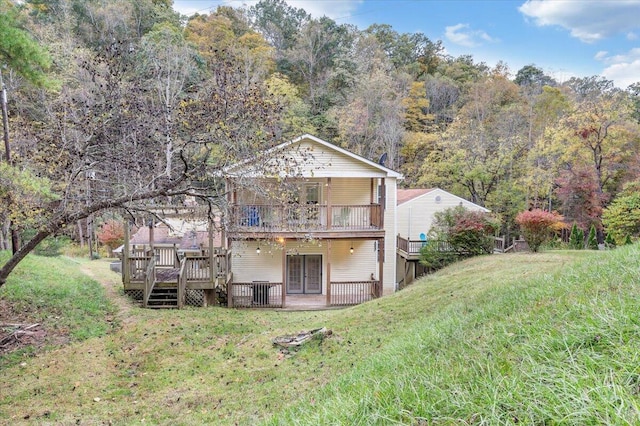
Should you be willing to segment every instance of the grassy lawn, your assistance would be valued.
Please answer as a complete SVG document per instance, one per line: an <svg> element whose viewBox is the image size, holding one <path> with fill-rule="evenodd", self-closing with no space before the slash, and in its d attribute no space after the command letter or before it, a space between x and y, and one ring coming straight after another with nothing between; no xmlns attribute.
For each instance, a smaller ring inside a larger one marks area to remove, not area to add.
<svg viewBox="0 0 640 426"><path fill-rule="evenodd" d="M0 423L40 422L94 424L109 420L114 424L146 423L151 424L395 424L566 424L637 423L640 386L640 322L638 315L639 246L630 246L610 252L573 251L493 256L473 259L445 269L396 294L349 309L314 312L247 311L219 308L193 308L165 311L144 310L134 306L114 318L114 305L105 301L102 287L80 276L80 265L69 259L30 258L0 291L0 299L50 312L70 330L70 344L21 355L19 360L0 361L3 383L0 395ZM325 326L334 334L287 355L270 344L274 336ZM73 276L85 284L69 289L64 310L33 302L50 298L38 294L39 288L56 288ZM118 276L107 271L108 263L96 260L89 265L97 278L118 287ZM86 318L76 315L75 297L83 285L94 291L97 314L89 301L77 302ZM22 291L25 282L33 282L34 290ZM124 301L115 301L121 312Z"/></svg>

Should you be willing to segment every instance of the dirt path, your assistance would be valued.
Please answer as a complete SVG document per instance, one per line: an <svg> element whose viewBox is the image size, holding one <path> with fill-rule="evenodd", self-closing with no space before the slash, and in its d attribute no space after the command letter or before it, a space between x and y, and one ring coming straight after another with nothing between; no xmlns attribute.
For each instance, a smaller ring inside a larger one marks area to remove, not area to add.
<svg viewBox="0 0 640 426"><path fill-rule="evenodd" d="M119 322L123 325L135 322L135 316L132 310L133 304L129 299L118 291L122 288L121 276L109 269L110 260L95 260L90 262L84 263L80 266L80 270L86 275L99 283L104 287L107 297L118 309L116 316Z"/></svg>

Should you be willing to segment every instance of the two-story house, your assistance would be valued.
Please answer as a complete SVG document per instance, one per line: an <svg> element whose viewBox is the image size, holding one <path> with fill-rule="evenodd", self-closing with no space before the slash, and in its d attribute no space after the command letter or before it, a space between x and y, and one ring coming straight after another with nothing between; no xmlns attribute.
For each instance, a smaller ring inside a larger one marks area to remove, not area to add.
<svg viewBox="0 0 640 426"><path fill-rule="evenodd" d="M279 307L308 302L317 305L334 306L358 304L394 291L396 283L396 196L397 180L402 177L399 173L311 135L306 135L275 147L262 157L229 167L225 170L228 208L224 219L225 229L224 248L232 254L231 265L232 278L227 285L228 306L247 307Z"/></svg>

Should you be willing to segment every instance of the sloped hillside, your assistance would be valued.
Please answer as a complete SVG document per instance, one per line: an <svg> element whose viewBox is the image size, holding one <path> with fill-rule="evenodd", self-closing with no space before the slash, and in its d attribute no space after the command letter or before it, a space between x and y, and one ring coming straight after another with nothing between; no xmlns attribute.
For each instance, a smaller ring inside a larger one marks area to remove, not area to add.
<svg viewBox="0 0 640 426"><path fill-rule="evenodd" d="M445 270L435 277L422 281L402 295L407 301L406 310L416 312L416 321L397 324L397 338L355 368L294 409L272 419L271 424L636 424L640 421L640 316L638 309L640 299L638 245L607 252L552 253L522 257L509 256L475 259ZM438 297L440 308L430 312L417 308L432 303ZM562 266L559 270L550 266L559 262ZM582 260L574 261L573 255L582 256Z"/></svg>
<svg viewBox="0 0 640 426"><path fill-rule="evenodd" d="M396 294L348 309L313 312L248 311L219 308L196 308L160 312L133 307L114 291L107 292L117 303L99 304L103 318L118 318L111 332L85 336L68 344L23 353L22 360L0 364L4 381L0 402L0 425L39 422L61 424L135 423L162 424L391 424L567 423L572 424L636 423L640 384L638 324L638 247L632 246L609 252L573 251L479 257L449 267ZM29 306L46 300L36 289L20 295L16 288L26 281L69 295L66 309L55 308L55 321L76 327L66 316L74 311L75 294L82 295L81 304L91 306L86 289L94 289L100 301L105 295L92 282L39 273L34 281L28 263L0 291L0 301ZM73 260L36 258L38 270L55 267L74 277L73 269L91 269L107 288L118 290L118 275L109 273L107 261L76 264ZM281 351L270 342L274 337L325 326L334 334L291 352ZM61 290L65 282L73 283L73 289Z"/></svg>

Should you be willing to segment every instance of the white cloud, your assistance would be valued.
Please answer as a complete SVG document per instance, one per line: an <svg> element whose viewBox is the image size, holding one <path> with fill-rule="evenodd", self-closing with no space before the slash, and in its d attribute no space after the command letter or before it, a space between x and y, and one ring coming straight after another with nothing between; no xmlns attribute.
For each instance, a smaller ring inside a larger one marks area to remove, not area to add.
<svg viewBox="0 0 640 426"><path fill-rule="evenodd" d="M607 51L598 51L594 57L594 59L601 61L606 59L605 58L607 57L608 53Z"/></svg>
<svg viewBox="0 0 640 426"><path fill-rule="evenodd" d="M632 48L629 53L609 56L606 52L598 52L595 58L608 66L602 71L602 75L606 78L613 81L617 87L624 88L632 84L640 81L640 48Z"/></svg>
<svg viewBox="0 0 640 426"><path fill-rule="evenodd" d="M486 42L494 42L499 41L490 36L485 32L481 30L474 30L467 24L459 24L445 27L445 37L453 43L465 47L476 47L483 44Z"/></svg>
<svg viewBox="0 0 640 426"><path fill-rule="evenodd" d="M627 33L640 28L640 0L601 0L585 1L563 0L528 0L518 8L525 16L532 18L537 26L559 26L569 30L572 36L588 43L599 40L617 33Z"/></svg>
<svg viewBox="0 0 640 426"><path fill-rule="evenodd" d="M631 84L640 82L640 58L628 63L619 63L608 67L603 70L602 75L606 78L613 81L617 87L626 88Z"/></svg>

